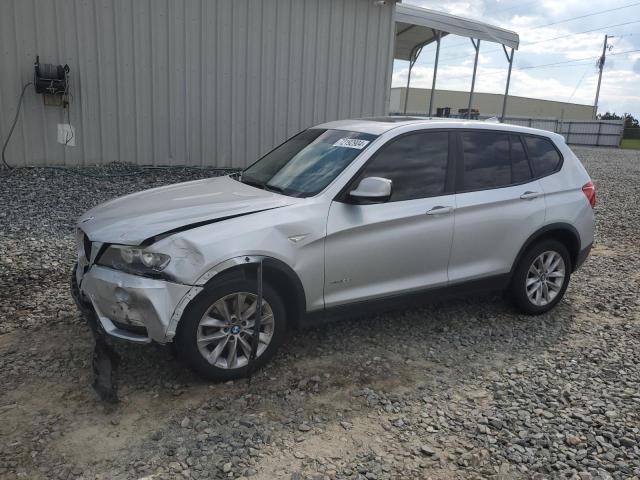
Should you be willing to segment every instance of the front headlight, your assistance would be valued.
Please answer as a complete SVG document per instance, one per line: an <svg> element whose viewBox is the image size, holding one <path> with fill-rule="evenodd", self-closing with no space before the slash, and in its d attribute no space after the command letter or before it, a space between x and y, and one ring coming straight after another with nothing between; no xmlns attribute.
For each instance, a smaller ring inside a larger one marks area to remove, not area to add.
<svg viewBox="0 0 640 480"><path fill-rule="evenodd" d="M162 271L169 263L171 259L168 255L160 253L146 251L140 248L127 246L113 245L107 248L105 252L101 255L97 263L100 265L140 275L156 274Z"/></svg>

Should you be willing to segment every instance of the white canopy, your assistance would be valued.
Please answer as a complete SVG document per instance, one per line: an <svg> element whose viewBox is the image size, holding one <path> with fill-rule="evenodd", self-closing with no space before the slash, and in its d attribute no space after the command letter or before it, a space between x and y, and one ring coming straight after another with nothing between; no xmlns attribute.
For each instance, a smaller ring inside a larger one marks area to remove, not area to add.
<svg viewBox="0 0 640 480"><path fill-rule="evenodd" d="M396 34L394 59L412 61L412 57L419 48L437 40L437 32L441 32L441 36L450 34L497 43L517 50L519 43L518 33L481 22L441 12L403 4L396 4Z"/></svg>
<svg viewBox="0 0 640 480"><path fill-rule="evenodd" d="M412 69L423 47L433 42L437 42L431 90L427 114L431 117L434 99L441 37L450 34L470 38L475 50L475 57L467 113L467 118L471 118L473 95L481 40L501 44L509 65L501 118L505 116L514 52L518 48L519 42L518 33L481 22L441 12L413 6L395 3L395 34L394 59L409 61L409 67L404 105L404 113L406 113Z"/></svg>

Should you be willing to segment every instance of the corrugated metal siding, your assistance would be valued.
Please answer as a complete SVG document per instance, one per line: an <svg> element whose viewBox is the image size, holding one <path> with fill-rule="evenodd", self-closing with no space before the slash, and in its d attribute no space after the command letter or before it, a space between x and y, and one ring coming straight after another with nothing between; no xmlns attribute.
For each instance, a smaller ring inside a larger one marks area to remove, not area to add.
<svg viewBox="0 0 640 480"><path fill-rule="evenodd" d="M71 123L76 129L77 147L65 147L57 143L57 124L67 122L61 107L44 107L41 96L27 90L24 107L6 154L13 165L90 165L117 161L158 165L206 165L242 167L301 129L328 120L386 113L389 90L393 5L377 6L370 0L4 0L0 2L0 139L6 138L22 85L32 79L32 64L37 54L43 63L68 63L71 68Z"/></svg>

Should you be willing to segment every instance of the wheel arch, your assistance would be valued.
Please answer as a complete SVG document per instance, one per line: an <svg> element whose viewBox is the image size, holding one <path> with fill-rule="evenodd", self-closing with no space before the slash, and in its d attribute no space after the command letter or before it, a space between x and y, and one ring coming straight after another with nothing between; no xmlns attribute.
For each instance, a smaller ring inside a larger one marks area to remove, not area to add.
<svg viewBox="0 0 640 480"><path fill-rule="evenodd" d="M581 242L579 232L571 225L567 223L554 223L544 226L535 232L528 238L519 251L511 267L510 276L512 277L522 257L533 245L542 240L549 239L554 239L561 242L567 249L569 253L571 262L571 272L575 271L580 251Z"/></svg>
<svg viewBox="0 0 640 480"><path fill-rule="evenodd" d="M306 311L306 296L302 282L296 272L288 265L282 261L271 257L265 257L263 260L263 279L276 289L280 295L285 306L287 321L289 328L298 328L302 318Z"/></svg>
<svg viewBox="0 0 640 480"><path fill-rule="evenodd" d="M306 297L303 285L296 272L291 267L281 260L269 256L255 255L244 255L229 259L216 265L199 278L195 287L185 296L176 309L169 325L167 336L172 338L177 330L182 315L190 302L200 293L230 279L241 278L249 278L257 275L257 265L261 260L263 265L263 280L268 283L280 294L286 310L288 328L296 328L300 325L300 321L306 311Z"/></svg>

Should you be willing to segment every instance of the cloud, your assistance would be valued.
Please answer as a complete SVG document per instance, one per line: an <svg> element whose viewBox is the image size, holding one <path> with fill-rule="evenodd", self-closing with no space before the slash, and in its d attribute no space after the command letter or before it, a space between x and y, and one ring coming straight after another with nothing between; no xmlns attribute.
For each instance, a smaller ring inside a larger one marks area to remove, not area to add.
<svg viewBox="0 0 640 480"><path fill-rule="evenodd" d="M521 48L515 54L510 93L529 97L588 104L594 101L597 79L596 59L601 55L604 33L614 35L610 43L614 46L607 58L600 95L599 109L620 112L628 111L640 117L640 52L624 54L620 52L640 49L640 37L636 34L638 23L616 26L639 18L640 6L620 9L621 4L606 2L595 3L582 0L484 0L476 1L455 0L444 2L437 0L405 0L405 2L470 18L477 18L485 22L516 31L520 34ZM467 91L470 87L474 53L468 39L451 35L443 39L437 81L438 88ZM476 90L502 94L505 85L507 66L501 46L483 40L480 52ZM423 52L412 74L412 86L430 87L435 46L429 45ZM393 86L405 86L407 67L405 62L396 62L393 79ZM551 63L558 65L542 68L537 67ZM575 20L566 21L574 17L582 17ZM597 15L590 15L596 12L605 12ZM551 23L555 25L540 26Z"/></svg>
<svg viewBox="0 0 640 480"><path fill-rule="evenodd" d="M471 0L450 0L446 2L443 2L439 0L412 0L405 3L407 3L429 9L443 11L455 15L464 16L468 18L481 18L486 9L486 2L482 0L475 1Z"/></svg>

